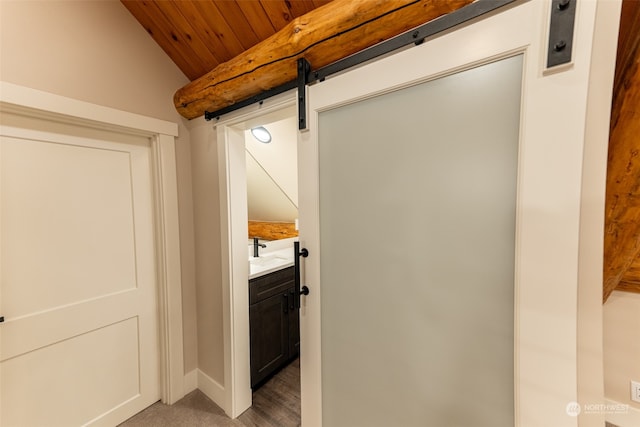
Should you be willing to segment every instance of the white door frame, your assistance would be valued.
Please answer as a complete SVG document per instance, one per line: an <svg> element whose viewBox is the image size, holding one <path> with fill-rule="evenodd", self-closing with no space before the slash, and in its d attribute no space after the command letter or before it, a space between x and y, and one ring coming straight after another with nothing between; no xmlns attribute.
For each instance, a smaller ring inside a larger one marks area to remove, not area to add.
<svg viewBox="0 0 640 427"><path fill-rule="evenodd" d="M154 193L155 240L160 349L160 367L161 397L163 403L172 404L184 396L184 385L181 277L177 185L175 150L175 138L178 134L177 124L61 96L5 82L0 82L0 110L33 117L39 117L71 124L121 133L145 136L150 138Z"/></svg>
<svg viewBox="0 0 640 427"><path fill-rule="evenodd" d="M222 288L223 302L224 368L224 402L217 402L229 417L236 418L252 405L252 395L250 380L249 326L248 297L248 255L247 238L248 232L246 175L244 130L267 121L274 121L290 115L289 111L296 105L296 91L289 91L258 104L251 105L229 114L215 124L218 147L218 165L220 200Z"/></svg>

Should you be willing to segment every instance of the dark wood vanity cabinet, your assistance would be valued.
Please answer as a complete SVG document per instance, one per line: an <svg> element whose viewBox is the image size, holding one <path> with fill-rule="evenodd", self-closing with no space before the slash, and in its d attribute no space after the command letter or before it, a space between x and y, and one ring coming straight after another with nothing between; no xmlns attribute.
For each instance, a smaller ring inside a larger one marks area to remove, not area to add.
<svg viewBox="0 0 640 427"><path fill-rule="evenodd" d="M249 285L250 354L251 372L251 386L255 387L299 355L299 312L296 301L294 282L294 267L289 267L251 280Z"/></svg>

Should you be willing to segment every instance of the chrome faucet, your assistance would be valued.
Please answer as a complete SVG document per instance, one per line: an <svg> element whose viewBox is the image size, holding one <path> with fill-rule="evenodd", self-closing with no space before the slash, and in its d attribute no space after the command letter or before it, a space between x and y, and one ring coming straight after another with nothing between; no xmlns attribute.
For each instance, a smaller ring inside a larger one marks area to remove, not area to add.
<svg viewBox="0 0 640 427"><path fill-rule="evenodd" d="M259 243L259 238L255 237L254 239L253 237L253 249L254 247L253 256L255 257L259 257L259 247L266 248L266 244Z"/></svg>

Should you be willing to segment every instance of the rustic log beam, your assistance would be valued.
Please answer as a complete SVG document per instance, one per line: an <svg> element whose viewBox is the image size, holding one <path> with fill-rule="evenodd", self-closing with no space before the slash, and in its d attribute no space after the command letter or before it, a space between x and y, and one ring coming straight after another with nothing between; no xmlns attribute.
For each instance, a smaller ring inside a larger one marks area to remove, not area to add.
<svg viewBox="0 0 640 427"><path fill-rule="evenodd" d="M277 240L295 237L298 237L298 232L295 228L295 223L253 221L249 220L248 223L248 239L257 238L268 240Z"/></svg>
<svg viewBox="0 0 640 427"><path fill-rule="evenodd" d="M604 259L603 280L603 301L605 301L614 289L640 291L633 278L634 263L638 263L640 252L640 8L638 2L626 0L623 4L616 73L609 146L605 209Z"/></svg>
<svg viewBox="0 0 640 427"><path fill-rule="evenodd" d="M282 30L232 59L219 65L210 72L179 89L174 96L174 103L177 110L184 118L192 119L203 115L205 111L215 111L296 79L297 73L296 59L303 57L316 69L327 65L469 4L472 0L335 0L294 20Z"/></svg>

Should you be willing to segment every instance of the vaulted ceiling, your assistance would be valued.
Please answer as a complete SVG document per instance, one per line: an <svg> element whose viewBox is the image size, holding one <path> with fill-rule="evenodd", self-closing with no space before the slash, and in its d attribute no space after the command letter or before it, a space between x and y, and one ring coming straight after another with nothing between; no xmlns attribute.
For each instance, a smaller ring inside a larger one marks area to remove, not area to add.
<svg viewBox="0 0 640 427"><path fill-rule="evenodd" d="M319 7L327 5L332 0L120 0L188 78L195 80L280 30L295 18ZM615 289L640 292L640 180L640 138L640 18L640 0L623 0L613 105L607 184L607 202L605 216L604 299Z"/></svg>
<svg viewBox="0 0 640 427"><path fill-rule="evenodd" d="M178 1L156 0L121 0L125 6L190 80L195 80L210 71L218 65L229 60L285 27L291 20L331 1L332 0L182 0Z"/></svg>

